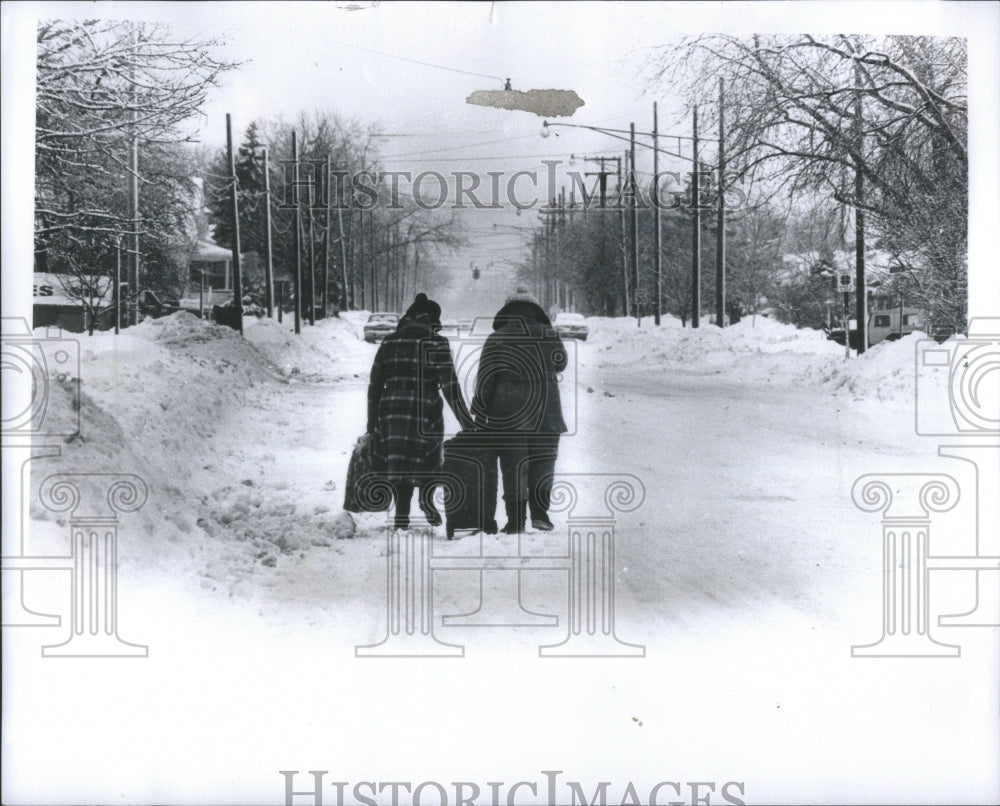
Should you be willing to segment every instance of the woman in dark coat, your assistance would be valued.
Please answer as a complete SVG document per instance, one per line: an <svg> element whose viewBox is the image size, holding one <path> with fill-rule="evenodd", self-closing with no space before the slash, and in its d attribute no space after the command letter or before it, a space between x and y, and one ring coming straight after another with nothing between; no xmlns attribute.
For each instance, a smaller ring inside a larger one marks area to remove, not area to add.
<svg viewBox="0 0 1000 806"><path fill-rule="evenodd" d="M567 366L567 352L545 312L526 288L521 285L498 312L493 320L493 332L487 339L480 358L476 392L472 407L478 427L501 437L500 460L507 524L501 531L512 534L523 531L529 506L533 528L552 530L548 514L559 438L567 429L562 412L557 377Z"/></svg>
<svg viewBox="0 0 1000 806"><path fill-rule="evenodd" d="M441 524L441 517L432 501L433 487L432 476L441 470L443 459L442 449L444 430L442 394L463 428L472 427L472 419L461 392L447 338L440 335L440 306L421 292L401 319L395 331L382 341L373 363L368 391L368 433L378 431L388 478L393 487L395 499L395 528L408 528L413 488L420 487L419 506L432 525Z"/></svg>

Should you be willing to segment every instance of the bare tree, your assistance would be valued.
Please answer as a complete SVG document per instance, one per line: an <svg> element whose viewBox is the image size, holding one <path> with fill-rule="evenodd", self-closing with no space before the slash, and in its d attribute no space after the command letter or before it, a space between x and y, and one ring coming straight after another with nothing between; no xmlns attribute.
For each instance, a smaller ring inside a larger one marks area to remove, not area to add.
<svg viewBox="0 0 1000 806"><path fill-rule="evenodd" d="M43 21L37 31L37 68L35 174L36 259L42 270L71 271L108 262L100 256L116 248L122 235L143 236L143 249L154 257L146 270L165 269L179 229L184 232L200 202L194 191L191 160L182 147L193 135L182 126L201 109L208 92L233 65L213 56L218 40L177 39L165 26L119 21ZM128 184L137 177L139 185L139 205L133 217L129 208ZM132 162L133 148L137 154L138 172Z"/></svg>
<svg viewBox="0 0 1000 806"><path fill-rule="evenodd" d="M310 256L316 256L314 284L318 300L325 299L323 280L330 282L331 296L340 308L363 307L366 301L355 298L354 288L364 291L372 305L377 297L379 308L402 306L404 291L415 283L419 269L421 281L429 281L438 263L426 260L437 251L450 250L464 243L456 216L420 204L402 188L393 189L378 180L380 173L376 126L342 118L333 112L319 109L298 114L294 124L279 119L252 122L247 129L235 163L240 199L242 249L262 253L264 241L264 186L262 148L269 146L273 259L277 271L288 275L295 270L294 204L300 203L307 223L311 217L315 249L310 249L308 223L299 237L304 246L303 276L308 278ZM228 165L224 153L203 164L205 196L216 240L227 247L231 244ZM294 129L299 145L298 182L311 184L311 189L292 186L291 136ZM359 194L353 180L364 172L367 194ZM324 179L328 156L332 175ZM302 304L309 305L307 281Z"/></svg>
<svg viewBox="0 0 1000 806"><path fill-rule="evenodd" d="M735 215L728 243L730 266L729 287L730 316L734 322L744 314L756 315L762 300L772 296L777 284L777 276L782 266L781 246L784 241L788 211L780 211L770 204L745 208Z"/></svg>
<svg viewBox="0 0 1000 806"><path fill-rule="evenodd" d="M695 101L713 100L718 76L726 77L727 155L730 164L793 192L821 192L848 207L865 210L881 245L911 272L928 308L941 320L965 322L966 306L967 196L968 173L966 76L966 42L956 38L841 36L752 36L705 35L684 40L681 47L663 51L650 62L651 82L678 81ZM855 194L854 173L861 173L867 191L862 199Z"/></svg>

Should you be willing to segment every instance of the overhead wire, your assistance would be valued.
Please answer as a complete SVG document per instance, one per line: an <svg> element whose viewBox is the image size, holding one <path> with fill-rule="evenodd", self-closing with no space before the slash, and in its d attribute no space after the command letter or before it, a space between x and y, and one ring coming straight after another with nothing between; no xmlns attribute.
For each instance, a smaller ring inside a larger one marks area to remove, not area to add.
<svg viewBox="0 0 1000 806"><path fill-rule="evenodd" d="M432 158L426 161L441 162L453 162L512 159L527 159L553 157L573 157L576 152L559 152L561 153L538 154L517 154L459 157L443 157ZM587 150L591 154L621 150L614 146L606 148L595 150ZM387 159L381 158L378 162L387 164L400 161L395 157Z"/></svg>
<svg viewBox="0 0 1000 806"><path fill-rule="evenodd" d="M332 43L381 56L450 72L503 81L508 80L503 77L450 67L407 57L387 53L363 46L345 42L333 41Z"/></svg>
<svg viewBox="0 0 1000 806"><path fill-rule="evenodd" d="M429 149L399 154L390 154L387 158L396 158L438 153L445 151L450 151L463 148L470 148L487 145L490 145L537 137L537 134L527 134L513 137L481 142L451 146L434 149ZM381 156L383 160L386 158Z"/></svg>

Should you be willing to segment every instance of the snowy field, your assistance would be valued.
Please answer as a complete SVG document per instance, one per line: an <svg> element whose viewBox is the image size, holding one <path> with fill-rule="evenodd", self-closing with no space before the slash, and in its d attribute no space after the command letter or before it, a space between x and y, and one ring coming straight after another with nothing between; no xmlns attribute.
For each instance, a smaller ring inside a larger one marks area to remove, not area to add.
<svg viewBox="0 0 1000 806"><path fill-rule="evenodd" d="M547 803L545 770L580 783L588 798L606 781L606 804L647 803L657 781L680 784L659 793L660 803L995 803L1000 799L997 628L938 625L938 617L974 609L977 574L967 570L931 574L927 616L936 641L960 647L960 657L852 658L851 646L875 643L882 633L882 515L852 504L854 480L871 473L944 473L954 477L963 499L932 522L931 555L1000 555L999 536L984 531L992 505L978 501L975 465L937 454L939 446L963 439L917 435L914 398L930 421L949 416L948 368L915 367L919 334L851 358L821 334L757 317L726 329L591 318L589 340L573 344L561 395L574 432L562 440L558 467L589 507L604 473L638 478L645 501L615 518L615 632L623 643L645 646L644 657L540 658L538 647L563 641L570 615L565 570L440 570L433 577L434 634L465 651L455 658L358 658L354 647L379 642L386 633L387 538L382 514L348 515L341 510L347 461L364 426L367 375L376 348L359 338L366 315L356 311L292 334L290 323L247 320L245 338L183 314L79 340L81 393L68 383L51 385L45 423L57 427L80 419L81 435L31 463L25 556L67 556L68 521L39 504L38 487L52 473L133 473L146 481L149 502L120 518L118 612L120 638L148 646L148 658L41 658L40 647L66 640L71 587L67 570L26 573L23 602L36 612L62 615L64 626L5 629L4 803L286 803L284 770L297 770L296 791L312 788L308 770L328 770L324 804L339 802L331 782L353 782L441 781L454 805L456 781L475 782L483 790L475 805L491 803L487 782L505 782L538 782L537 794L523 786L515 803ZM432 540L436 556L556 556L566 551L570 513L556 512L556 532L513 537L468 535L449 543L438 528ZM556 618L511 626L444 625L442 616L476 611L480 598ZM979 573L981 606L996 623L997 573ZM4 535L4 555L16 553L17 536ZM559 785L558 803L572 804L573 790ZM371 801L393 803L389 787ZM19 605L5 592L4 613ZM429 788L422 803L442 800Z"/></svg>

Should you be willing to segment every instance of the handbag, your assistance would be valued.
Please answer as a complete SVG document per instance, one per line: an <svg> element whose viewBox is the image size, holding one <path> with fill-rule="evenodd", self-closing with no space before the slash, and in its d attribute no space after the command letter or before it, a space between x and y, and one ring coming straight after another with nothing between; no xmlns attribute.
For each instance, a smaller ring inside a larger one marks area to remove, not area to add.
<svg viewBox="0 0 1000 806"><path fill-rule="evenodd" d="M363 434L355 444L348 467L345 485L345 495L343 509L349 512L377 512L389 509L392 499L392 489L385 472L385 460L381 448L381 440L378 432Z"/></svg>

